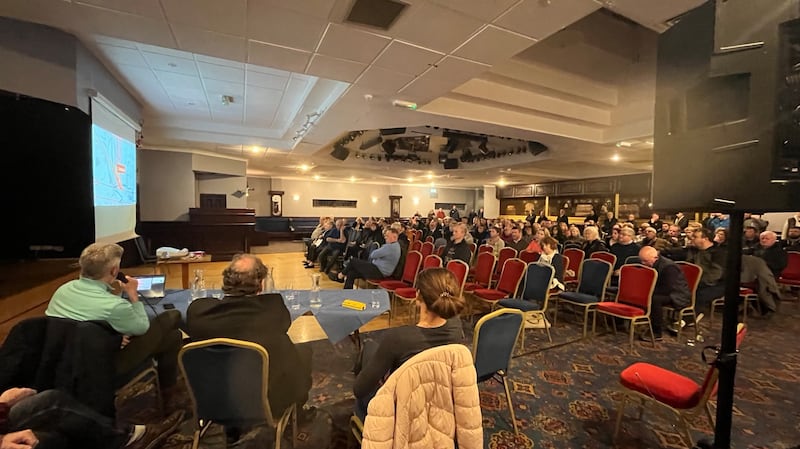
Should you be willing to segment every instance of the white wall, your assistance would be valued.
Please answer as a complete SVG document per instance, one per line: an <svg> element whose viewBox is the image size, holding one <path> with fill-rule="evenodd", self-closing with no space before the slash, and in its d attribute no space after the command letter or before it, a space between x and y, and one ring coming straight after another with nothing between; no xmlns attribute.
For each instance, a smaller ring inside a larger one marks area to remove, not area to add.
<svg viewBox="0 0 800 449"><path fill-rule="evenodd" d="M195 207L195 177L192 168L192 155L188 153L147 150L138 150L138 172L140 221L187 221L189 208Z"/></svg>
<svg viewBox="0 0 800 449"><path fill-rule="evenodd" d="M769 221L768 230L777 232L781 232L784 225L787 219L794 215L794 212L788 212L784 213L766 213L762 215L762 219Z"/></svg>
<svg viewBox="0 0 800 449"><path fill-rule="evenodd" d="M497 198L497 188L494 186L484 186L484 193L483 197L484 207L484 216L487 218L497 218L500 214L500 202Z"/></svg>
<svg viewBox="0 0 800 449"><path fill-rule="evenodd" d="M252 189L247 199L247 207L255 210L256 216L271 216L271 199L269 193L270 190L275 190L271 188L271 178L247 178L247 185Z"/></svg>
<svg viewBox="0 0 800 449"><path fill-rule="evenodd" d="M435 203L466 203L467 209L475 208L475 190L471 189L437 188L439 198L430 198L430 186L394 185L378 185L343 182L303 181L272 178L272 190L286 191L283 198L283 216L302 216L307 217L327 215L336 216L370 216L385 217L390 215L390 195L402 196L400 212L404 218L418 212L424 215L433 208ZM357 200L357 208L312 208L312 199L326 199Z"/></svg>
<svg viewBox="0 0 800 449"><path fill-rule="evenodd" d="M247 196L238 197L232 194L238 191L246 192L247 182L246 178L242 177L226 176L220 176L222 177L202 178L197 180L197 191L196 204L199 204L199 194L226 194L226 207L232 209L239 209L247 207Z"/></svg>

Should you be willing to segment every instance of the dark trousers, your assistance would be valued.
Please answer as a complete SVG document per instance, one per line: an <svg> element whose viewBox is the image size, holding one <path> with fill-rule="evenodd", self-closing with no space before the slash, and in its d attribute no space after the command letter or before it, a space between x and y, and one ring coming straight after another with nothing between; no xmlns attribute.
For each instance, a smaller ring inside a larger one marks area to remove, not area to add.
<svg viewBox="0 0 800 449"><path fill-rule="evenodd" d="M354 414L364 423L367 413L368 405L379 389L380 385L376 385L374 390L371 393L364 397L356 397L355 399ZM368 364L370 359L374 356L379 346L379 342L371 339L365 341L363 344L363 349L361 355L360 367L362 367Z"/></svg>
<svg viewBox="0 0 800 449"><path fill-rule="evenodd" d="M343 289L352 289L354 285L355 280L359 278L364 279L381 279L385 277L375 265L368 261L359 259L351 259L345 268L342 273L347 277Z"/></svg>
<svg viewBox="0 0 800 449"><path fill-rule="evenodd" d="M724 296L725 292L725 286L723 282L715 285L711 285L699 284L696 294L696 303L695 307L696 313L710 313L710 305L713 300Z"/></svg>
<svg viewBox="0 0 800 449"><path fill-rule="evenodd" d="M656 337L661 336L663 328L663 306L673 306L671 298L667 295L653 295L652 298L650 313L650 318L653 331Z"/></svg>
<svg viewBox="0 0 800 449"><path fill-rule="evenodd" d="M335 264L338 256L342 253L342 248L331 245L329 245L319 254L320 272L327 272L331 270Z"/></svg>
<svg viewBox="0 0 800 449"><path fill-rule="evenodd" d="M162 388L172 387L177 382L177 355L182 346L182 338L179 328L181 321L181 313L176 310L169 310L160 314L150 322L150 326L147 332L143 335L131 338L129 344L118 352L116 359L116 375L122 377L128 375L136 368L143 365L148 358L155 358L158 363L159 382Z"/></svg>
<svg viewBox="0 0 800 449"><path fill-rule="evenodd" d="M74 447L103 449L123 447L129 437L129 432L116 428L112 419L104 416L79 402L67 393L57 390L47 390L25 399L12 407L8 415L9 432L31 429L39 441L36 449L48 449Z"/></svg>

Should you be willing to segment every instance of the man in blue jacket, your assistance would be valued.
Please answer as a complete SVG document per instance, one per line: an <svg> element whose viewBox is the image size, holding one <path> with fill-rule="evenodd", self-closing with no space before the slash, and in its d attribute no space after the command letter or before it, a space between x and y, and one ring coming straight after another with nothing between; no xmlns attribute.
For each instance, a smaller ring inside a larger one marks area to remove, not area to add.
<svg viewBox="0 0 800 449"><path fill-rule="evenodd" d="M368 261L357 259L351 259L345 268L336 276L330 274L329 277L333 280L339 282L344 282L344 289L352 289L356 279L380 279L390 276L394 271L401 256L401 250L398 240L399 234L397 230L393 228L388 228L384 232L386 242L384 245L370 253Z"/></svg>

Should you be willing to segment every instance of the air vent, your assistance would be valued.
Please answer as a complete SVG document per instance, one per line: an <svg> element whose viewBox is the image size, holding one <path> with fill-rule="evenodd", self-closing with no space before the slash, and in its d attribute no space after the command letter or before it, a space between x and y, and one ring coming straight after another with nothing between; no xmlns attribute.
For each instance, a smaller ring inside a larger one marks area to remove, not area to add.
<svg viewBox="0 0 800 449"><path fill-rule="evenodd" d="M399 1L389 0L356 0L346 19L349 22L385 30L389 29L403 11L408 5Z"/></svg>

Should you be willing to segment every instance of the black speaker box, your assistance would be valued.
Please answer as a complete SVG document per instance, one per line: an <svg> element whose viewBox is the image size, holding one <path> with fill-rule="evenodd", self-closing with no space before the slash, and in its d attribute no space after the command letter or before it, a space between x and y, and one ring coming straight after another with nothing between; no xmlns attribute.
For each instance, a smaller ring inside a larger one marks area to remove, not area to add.
<svg viewBox="0 0 800 449"><path fill-rule="evenodd" d="M458 169L459 165L459 160L454 158L449 158L445 160L444 165L444 169Z"/></svg>
<svg viewBox="0 0 800 449"><path fill-rule="evenodd" d="M350 153L348 149L342 145L335 145L333 151L329 154L339 160L344 161L349 157Z"/></svg>
<svg viewBox="0 0 800 449"><path fill-rule="evenodd" d="M800 51L792 51L793 36L800 36L800 29L793 20L800 16L799 0L711 0L677 19L677 23L659 37L657 65L654 146L653 203L656 210L689 210L722 211L726 210L777 211L795 210L800 202L800 175L795 169L800 161L800 139L796 151L788 144L781 123L795 130L800 121L785 112L790 103L792 112L800 103L800 95L787 84L795 72L800 82Z"/></svg>

